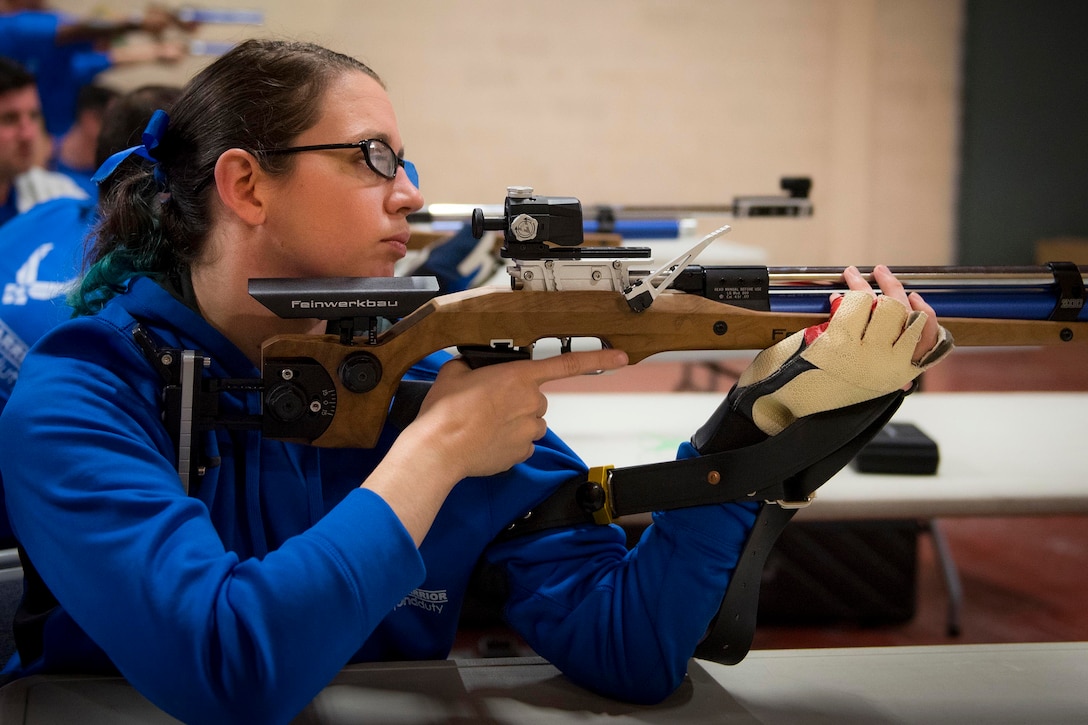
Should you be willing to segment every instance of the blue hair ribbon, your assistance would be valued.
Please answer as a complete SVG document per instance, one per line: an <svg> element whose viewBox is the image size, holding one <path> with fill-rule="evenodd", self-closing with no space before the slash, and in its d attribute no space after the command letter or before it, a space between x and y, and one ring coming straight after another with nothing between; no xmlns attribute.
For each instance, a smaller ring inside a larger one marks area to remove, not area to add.
<svg viewBox="0 0 1088 725"><path fill-rule="evenodd" d="M160 109L154 112L141 135L142 143L111 155L96 171L91 180L94 184L99 184L113 174L121 163L131 156L135 155L151 162L154 168L153 175L160 187L165 187L166 176L153 153L159 146L169 124L169 115L164 111Z"/></svg>

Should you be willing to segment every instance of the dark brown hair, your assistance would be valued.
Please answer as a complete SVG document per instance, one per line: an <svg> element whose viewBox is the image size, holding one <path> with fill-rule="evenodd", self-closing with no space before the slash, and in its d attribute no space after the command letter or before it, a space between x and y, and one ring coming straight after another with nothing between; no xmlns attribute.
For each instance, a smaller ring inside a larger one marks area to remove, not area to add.
<svg viewBox="0 0 1088 725"><path fill-rule="evenodd" d="M16 90L21 90L36 83L35 75L18 62L0 55L0 94Z"/></svg>
<svg viewBox="0 0 1088 725"><path fill-rule="evenodd" d="M137 275L163 279L187 268L200 251L210 228L210 205L214 169L220 154L235 147L253 152L264 170L272 174L285 174L294 160L289 156L263 156L261 150L286 146L317 122L323 96L332 81L347 72L362 72L382 83L376 72L355 59L314 44L276 40L256 39L242 42L194 77L174 104L168 127L152 155L158 164L123 164L109 194L101 198L101 220L95 231L96 240L88 259L90 266L79 289L69 301L79 314L96 311Z"/></svg>

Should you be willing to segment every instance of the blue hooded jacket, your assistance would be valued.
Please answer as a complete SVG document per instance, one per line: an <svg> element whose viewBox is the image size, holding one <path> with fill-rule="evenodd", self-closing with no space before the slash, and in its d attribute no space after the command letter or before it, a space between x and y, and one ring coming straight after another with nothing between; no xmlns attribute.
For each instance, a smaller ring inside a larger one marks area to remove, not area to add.
<svg viewBox="0 0 1088 725"><path fill-rule="evenodd" d="M162 346L200 350L212 360L212 377L256 378L260 373L242 353L190 308L152 281L141 277L97 315L69 320L50 332L27 354L16 389L0 419L0 464L13 528L41 580L59 603L24 618L8 673L119 672L150 700L175 717L191 722L288 722L350 662L446 657L451 649L469 576L482 556L504 571L509 593L503 614L529 645L577 682L600 693L637 702L659 701L680 685L689 658L715 612L755 515L752 505L709 506L659 513L637 547L629 552L618 526L585 526L542 532L496 545L495 535L566 481L586 474L584 463L550 432L529 460L498 476L465 479L453 489L419 549L381 497L359 487L398 433L389 425L375 450L325 449L263 438L259 431L217 430L207 432L206 453L219 458L189 497L184 494L174 464L174 446L161 419L161 381L131 333L138 323ZM258 412L257 393L222 395L225 412ZM433 375L434 365L423 364L416 373Z"/></svg>

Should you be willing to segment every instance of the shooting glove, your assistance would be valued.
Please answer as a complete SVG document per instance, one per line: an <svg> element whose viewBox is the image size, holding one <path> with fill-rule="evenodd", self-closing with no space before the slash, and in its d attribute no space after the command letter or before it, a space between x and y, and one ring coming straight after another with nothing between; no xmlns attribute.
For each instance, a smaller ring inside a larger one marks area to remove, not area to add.
<svg viewBox="0 0 1088 725"><path fill-rule="evenodd" d="M851 291L832 301L830 321L802 330L760 353L743 373L721 407L691 439L696 450L703 454L751 445L781 432L798 418L863 402L898 390L945 357L954 347L951 335L942 326L936 344L917 364L911 361L927 315L909 310L896 300L879 296L875 302L868 293Z"/></svg>
<svg viewBox="0 0 1088 725"><path fill-rule="evenodd" d="M875 301L865 292L851 291L833 301L830 321L800 331L760 353L742 375L730 395L735 410L746 413L759 429L768 435L775 435L801 417L866 401L901 389L948 354L954 346L950 335L942 326L936 345L916 363L912 362L914 350L926 320L925 313L909 310L896 300L881 296Z"/></svg>

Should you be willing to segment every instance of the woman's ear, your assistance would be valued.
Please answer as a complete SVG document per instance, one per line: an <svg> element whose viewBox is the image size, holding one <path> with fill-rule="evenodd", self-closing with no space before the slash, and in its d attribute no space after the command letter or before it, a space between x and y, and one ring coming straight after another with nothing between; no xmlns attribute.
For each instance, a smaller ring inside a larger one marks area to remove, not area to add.
<svg viewBox="0 0 1088 725"><path fill-rule="evenodd" d="M214 177L218 194L223 204L237 215L244 223L255 226L264 223L266 208L262 185L268 178L253 155L247 151L235 148L223 152L215 164Z"/></svg>

